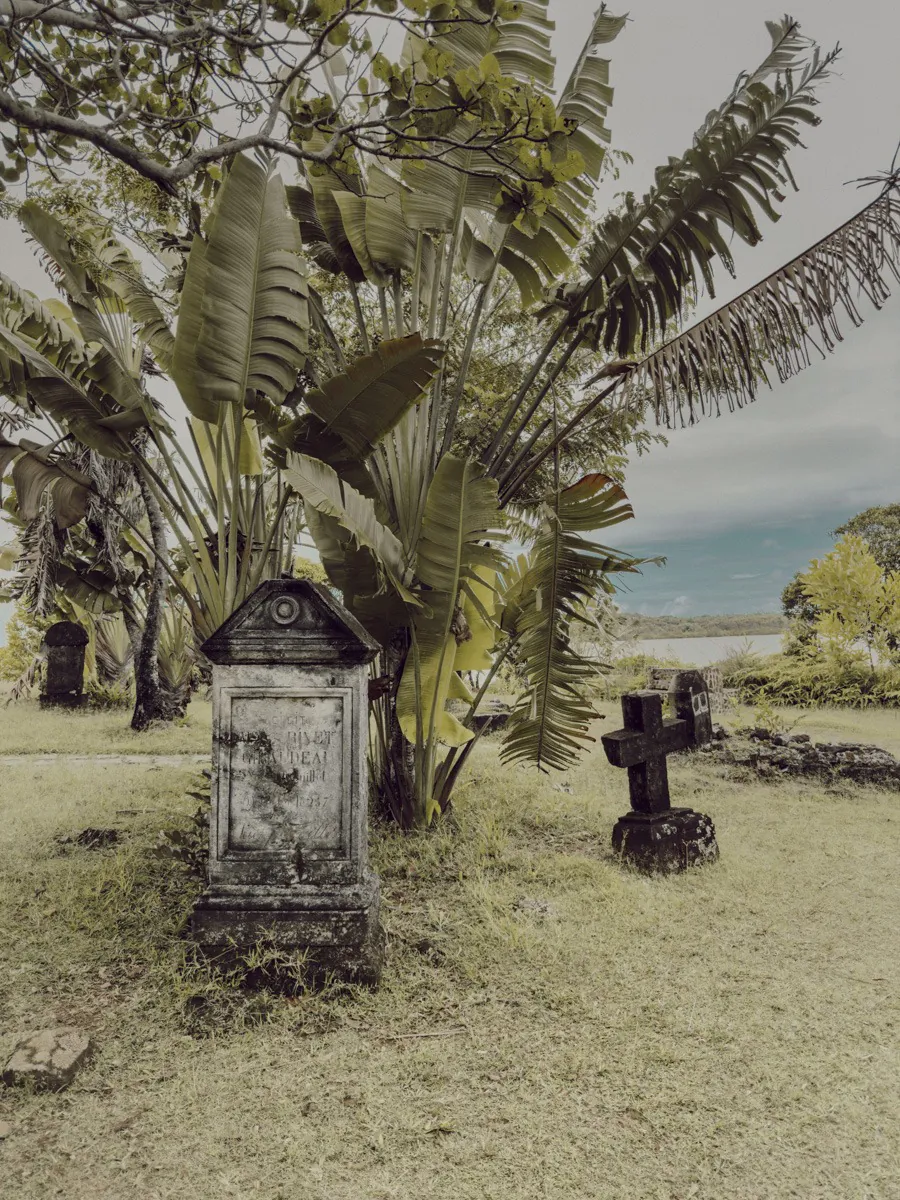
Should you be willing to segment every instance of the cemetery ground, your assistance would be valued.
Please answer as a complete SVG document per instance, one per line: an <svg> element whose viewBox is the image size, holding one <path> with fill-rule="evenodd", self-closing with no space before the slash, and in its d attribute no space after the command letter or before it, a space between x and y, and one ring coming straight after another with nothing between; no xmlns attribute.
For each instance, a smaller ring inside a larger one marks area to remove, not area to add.
<svg viewBox="0 0 900 1200"><path fill-rule="evenodd" d="M26 1200L62 1195L93 1200L235 1196L310 1200L596 1198L650 1200L767 1200L773 1198L889 1200L900 1195L900 1135L897 1118L898 1041L900 800L896 792L802 780L768 783L739 777L699 755L671 760L672 798L713 816L722 852L720 863L677 877L653 880L620 868L608 850L611 825L628 808L626 779L597 748L576 771L549 778L499 765L495 742L479 747L446 826L412 838L375 828L372 859L382 878L389 953L381 991L279 996L233 989L192 963L179 931L200 883L176 862L154 853L161 828L189 829L198 764L8 760L0 771L0 990L0 1055L28 1030L69 1023L91 1032L97 1054L66 1091L47 1095L0 1088L0 1192ZM185 754L209 752L209 714L195 701L182 728L134 737L123 714L41 713L32 703L3 709L0 754ZM865 740L900 751L897 713L821 712L805 715L795 729L823 738ZM122 830L120 844L91 850L56 841L90 826ZM615 704L597 734L620 724Z"/></svg>

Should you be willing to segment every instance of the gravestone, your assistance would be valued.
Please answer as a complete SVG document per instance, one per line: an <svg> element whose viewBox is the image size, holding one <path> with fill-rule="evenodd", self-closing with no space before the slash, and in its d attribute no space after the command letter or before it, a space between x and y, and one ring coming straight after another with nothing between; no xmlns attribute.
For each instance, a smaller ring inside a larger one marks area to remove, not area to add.
<svg viewBox="0 0 900 1200"><path fill-rule="evenodd" d="M719 857L712 819L687 808L671 808L666 755L709 743L713 735L708 692L700 672L690 671L675 674L669 696L676 716L664 718L660 693L648 689L621 697L625 728L601 737L608 760L615 766L627 768L632 811L619 819L613 831L612 847L632 864L645 871L675 872Z"/></svg>
<svg viewBox="0 0 900 1200"><path fill-rule="evenodd" d="M709 698L711 712L721 712L726 708L725 693L721 669L716 667L699 668L699 673L704 681ZM651 667L649 674L649 688L664 693L668 696L674 680L677 675L686 673L683 668Z"/></svg>
<svg viewBox="0 0 900 1200"><path fill-rule="evenodd" d="M354 617L323 587L307 580L284 579L265 582L203 646L203 652L212 663L213 741L209 883L192 916L192 937L215 956L267 939L280 949L306 951L312 979L329 974L343 980L375 984L379 979L382 955L379 881L369 867L367 849L367 803L368 665L380 649Z"/></svg>
<svg viewBox="0 0 900 1200"><path fill-rule="evenodd" d="M83 689L84 677L85 648L88 642L88 635L84 628L76 623L64 621L50 626L45 633L42 647L46 657L46 666L40 700L40 707L56 706L79 707L84 703Z"/></svg>

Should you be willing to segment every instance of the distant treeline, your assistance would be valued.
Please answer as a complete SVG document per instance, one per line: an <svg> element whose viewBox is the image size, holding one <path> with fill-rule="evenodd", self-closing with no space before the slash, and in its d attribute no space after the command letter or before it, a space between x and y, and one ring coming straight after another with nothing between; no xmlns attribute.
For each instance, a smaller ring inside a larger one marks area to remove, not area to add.
<svg viewBox="0 0 900 1200"><path fill-rule="evenodd" d="M628 638L636 639L729 636L748 636L781 633L787 629L787 619L779 612L735 615L704 615L691 617L663 616L654 617L623 613L624 622L623 635Z"/></svg>

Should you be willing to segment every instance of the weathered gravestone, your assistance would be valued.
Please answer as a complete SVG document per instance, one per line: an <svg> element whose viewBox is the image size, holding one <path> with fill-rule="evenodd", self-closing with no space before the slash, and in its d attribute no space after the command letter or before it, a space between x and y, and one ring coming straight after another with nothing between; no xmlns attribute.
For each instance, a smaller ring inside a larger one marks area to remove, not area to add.
<svg viewBox="0 0 900 1200"><path fill-rule="evenodd" d="M329 973L340 979L375 984L380 976L383 938L379 922L380 894L378 877L369 869L367 849L367 801L368 665L380 648L325 588L306 580L281 580L264 583L202 647L213 664L213 759L209 886L196 905L192 920L193 939L217 955L270 938L277 948L306 951L312 978Z"/></svg>
<svg viewBox="0 0 900 1200"><path fill-rule="evenodd" d="M48 628L44 636L42 648L46 656L46 665L40 699L40 707L55 706L78 707L84 703L83 689L84 679L85 648L88 642L88 635L84 628L76 623L63 621L56 623Z"/></svg>
<svg viewBox="0 0 900 1200"><path fill-rule="evenodd" d="M624 695L622 701L625 728L601 737L609 762L628 771L632 811L619 819L612 834L613 848L641 870L672 872L719 857L713 824L709 817L686 808L671 808L666 758L668 754L708 743L713 736L708 693L702 676L695 670L676 674L669 695L676 716L664 718L660 693L648 690Z"/></svg>

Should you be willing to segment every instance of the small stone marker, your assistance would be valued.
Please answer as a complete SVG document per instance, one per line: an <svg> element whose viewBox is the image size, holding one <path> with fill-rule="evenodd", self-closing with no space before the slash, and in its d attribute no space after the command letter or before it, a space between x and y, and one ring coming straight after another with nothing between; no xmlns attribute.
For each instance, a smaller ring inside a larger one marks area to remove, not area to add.
<svg viewBox="0 0 900 1200"><path fill-rule="evenodd" d="M711 819L690 809L671 809L666 759L667 754L708 743L713 738L709 699L705 684L698 671L680 672L673 678L670 697L676 717L663 718L660 693L648 690L622 696L624 729L602 736L602 743L611 764L628 770L632 812L620 818L613 831L612 847L635 866L647 871L677 871L719 857L714 828Z"/></svg>
<svg viewBox="0 0 900 1200"><path fill-rule="evenodd" d="M87 1035L72 1026L45 1030L31 1034L19 1041L2 1075L3 1083L9 1085L30 1083L38 1090L59 1090L67 1086L78 1072L89 1060L93 1051L92 1043Z"/></svg>
<svg viewBox="0 0 900 1200"><path fill-rule="evenodd" d="M72 622L57 622L46 631L43 641L43 647L46 651L46 667L43 686L40 696L40 707L56 706L80 707L83 703L85 648L88 642L88 635L82 626Z"/></svg>
<svg viewBox="0 0 900 1200"><path fill-rule="evenodd" d="M311 978L329 973L342 980L377 984L383 959L379 881L369 867L367 848L367 803L368 665L380 649L354 617L323 587L304 579L265 582L202 647L213 664L213 757L209 887L197 903L192 920L192 937L216 956L268 937L280 949L307 951Z"/></svg>

